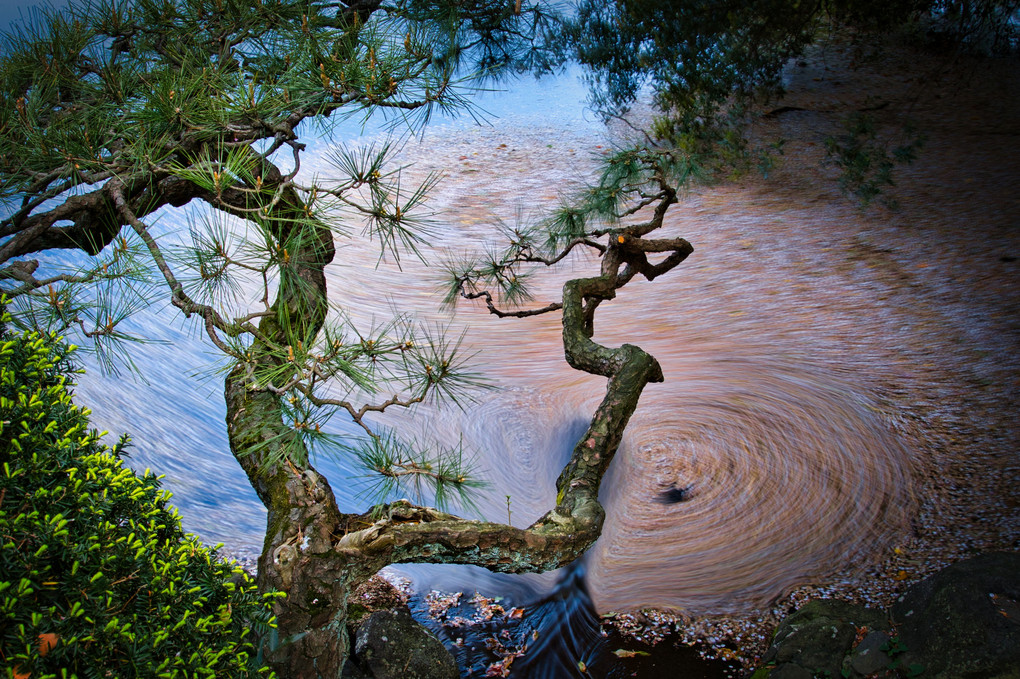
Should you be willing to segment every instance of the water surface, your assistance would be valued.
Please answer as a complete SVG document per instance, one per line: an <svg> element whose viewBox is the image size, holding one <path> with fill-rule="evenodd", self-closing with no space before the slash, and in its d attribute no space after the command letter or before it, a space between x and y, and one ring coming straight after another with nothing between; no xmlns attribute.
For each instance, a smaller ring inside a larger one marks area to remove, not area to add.
<svg viewBox="0 0 1020 679"><path fill-rule="evenodd" d="M763 606L788 589L868 558L903 531L911 508L910 455L860 358L842 358L829 333L791 312L789 296L768 294L781 272L759 277L703 245L713 239L713 204L696 197L671 227L694 243L696 253L682 266L653 284L637 283L599 310L596 339L606 344L636 343L661 362L667 381L648 386L602 490L608 516L603 535L586 559L592 597L599 611L663 607L694 614L742 612ZM406 434L466 445L477 454L480 471L493 485L478 504L489 519L507 520L507 495L513 524L525 526L553 506L555 478L604 391L604 379L575 372L563 362L557 314L523 320L498 320L468 305L441 312L435 274L419 262L379 260L378 244L357 238L342 241L328 275L332 295L362 327L381 323L396 310L412 310L424 320L449 324L453 334L464 331L479 370L500 389L478 392L466 409L425 410L388 422ZM521 81L512 91L483 100L492 124L476 127L469 119L439 122L431 135L406 140L404 159L416 162L409 177L435 169L448 173L432 204L443 212L436 222L430 261L483 247L493 239L492 216L538 213L591 173L594 160L610 145L605 131L583 106L584 90L572 73L550 82ZM114 432L131 431L137 443L132 464L164 472L188 528L235 551L258 551L264 528L264 512L227 449L220 376L212 373L217 359L194 328L165 308L144 320L144 329L170 342L141 348L134 356L149 384L101 376L94 368L81 380L80 400L93 406L95 423ZM549 587L551 578L508 579L470 568L406 567L421 588L479 589L488 594L519 590L538 595ZM357 470L343 460L321 459L317 465L329 477L343 509L364 509ZM597 261L577 256L537 283L534 294L539 305L556 299L563 279L596 271ZM356 144L361 136L380 139L381 129L351 120L333 138L334 143ZM657 501L664 489L690 487L686 501L667 505ZM310 153L304 169L324 173L322 154ZM181 228L180 216L162 217L168 234Z"/></svg>

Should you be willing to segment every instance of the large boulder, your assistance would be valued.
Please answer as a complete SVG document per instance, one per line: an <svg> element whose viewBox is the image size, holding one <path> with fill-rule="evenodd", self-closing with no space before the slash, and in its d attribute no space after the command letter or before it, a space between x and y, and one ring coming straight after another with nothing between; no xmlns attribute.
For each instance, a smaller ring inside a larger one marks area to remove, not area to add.
<svg viewBox="0 0 1020 679"><path fill-rule="evenodd" d="M777 629L771 646L763 661L773 666L768 676L774 679L797 679L801 677L826 676L841 677L846 660L860 632L866 630L877 631L879 637L873 638L881 643L880 638L889 627L885 614L880 611L836 600L812 600L784 620Z"/></svg>
<svg viewBox="0 0 1020 679"><path fill-rule="evenodd" d="M377 611L368 616L358 629L355 638L354 651L356 667L351 667L348 672L349 676L358 677L357 671L375 679L458 679L459 673L455 660L439 640L413 619L408 608L404 606L391 610Z"/></svg>
<svg viewBox="0 0 1020 679"><path fill-rule="evenodd" d="M922 679L1020 679L1020 553L992 553L959 562L912 586L890 610L892 627L885 612L834 600L812 600L779 624L762 667L753 673L753 679L812 679L816 677L918 677Z"/></svg>
<svg viewBox="0 0 1020 679"><path fill-rule="evenodd" d="M1020 679L1020 553L990 553L956 563L910 588L891 609L899 631L900 641L905 649L902 665L923 665L923 679Z"/></svg>

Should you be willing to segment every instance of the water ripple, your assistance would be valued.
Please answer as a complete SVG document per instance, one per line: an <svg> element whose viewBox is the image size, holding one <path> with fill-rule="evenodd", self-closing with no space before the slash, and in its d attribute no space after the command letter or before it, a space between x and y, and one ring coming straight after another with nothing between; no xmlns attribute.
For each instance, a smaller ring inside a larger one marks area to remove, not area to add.
<svg viewBox="0 0 1020 679"><path fill-rule="evenodd" d="M909 481L909 455L877 402L834 375L807 362L782 362L773 357L690 352L682 362L665 363L670 382L652 386L637 415L604 493L609 510L603 536L592 553L590 571L597 606L603 608L673 607L696 613L736 612L765 603L785 590L826 573L835 564L862 562L905 529L913 503ZM658 493L672 485L691 488L686 501L665 505L654 501Z"/></svg>

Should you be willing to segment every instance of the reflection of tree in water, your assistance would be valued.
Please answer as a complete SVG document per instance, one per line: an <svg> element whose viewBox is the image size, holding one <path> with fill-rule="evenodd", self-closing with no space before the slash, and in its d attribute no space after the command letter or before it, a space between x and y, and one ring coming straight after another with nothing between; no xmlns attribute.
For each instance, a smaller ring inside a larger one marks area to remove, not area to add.
<svg viewBox="0 0 1020 679"><path fill-rule="evenodd" d="M477 595L469 599L460 594L444 597L435 593L424 599L417 598L411 603L430 628L454 654L460 668L471 676L514 677L533 679L560 679L566 677L601 677L609 679L637 676L647 679L664 679L680 675L688 679L723 679L729 676L725 662L703 660L694 649L665 642L658 648L623 639L596 614L584 577L585 569L582 559L561 570L559 580L551 592L535 601L514 606L508 598L492 599Z"/></svg>

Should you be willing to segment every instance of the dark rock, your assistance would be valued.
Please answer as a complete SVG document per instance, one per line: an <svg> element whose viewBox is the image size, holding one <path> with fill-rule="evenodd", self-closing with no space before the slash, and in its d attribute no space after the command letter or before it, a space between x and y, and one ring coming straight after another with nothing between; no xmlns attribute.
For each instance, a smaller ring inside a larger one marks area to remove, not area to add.
<svg viewBox="0 0 1020 679"><path fill-rule="evenodd" d="M354 648L357 665L376 679L458 679L459 672L454 659L439 640L413 619L407 606L391 610L374 612L358 627Z"/></svg>
<svg viewBox="0 0 1020 679"><path fill-rule="evenodd" d="M836 600L815 600L809 602L782 622L777 629L771 646L764 659L766 663L775 662L777 666L770 676L775 677L776 670L788 663L799 666L810 674L841 676L844 658L850 653L859 627L866 627L871 630L888 629L885 615L880 611Z"/></svg>
<svg viewBox="0 0 1020 679"><path fill-rule="evenodd" d="M353 657L349 657L345 663L339 679L374 679L369 675L357 664L357 659Z"/></svg>
<svg viewBox="0 0 1020 679"><path fill-rule="evenodd" d="M833 600L813 600L782 622L777 629L770 648L754 678L795 679L802 676L917 677L924 679L1020 679L1020 553L991 553L954 564L908 589L891 611L896 630L892 631L883 612ZM853 648L862 628L868 628L864 638Z"/></svg>
<svg viewBox="0 0 1020 679"><path fill-rule="evenodd" d="M857 674L865 676L871 675L891 666L893 659L885 653L884 648L888 648L890 637L888 633L881 631L872 631L865 636L854 650L850 665Z"/></svg>
<svg viewBox="0 0 1020 679"><path fill-rule="evenodd" d="M1020 553L991 553L956 563L910 588L893 607L892 613L899 629L900 643L906 648L900 666L923 665L923 679L1020 679Z"/></svg>
<svg viewBox="0 0 1020 679"><path fill-rule="evenodd" d="M772 669L768 675L768 679L814 679L815 675L811 672L798 665L791 663L787 663L779 665Z"/></svg>

